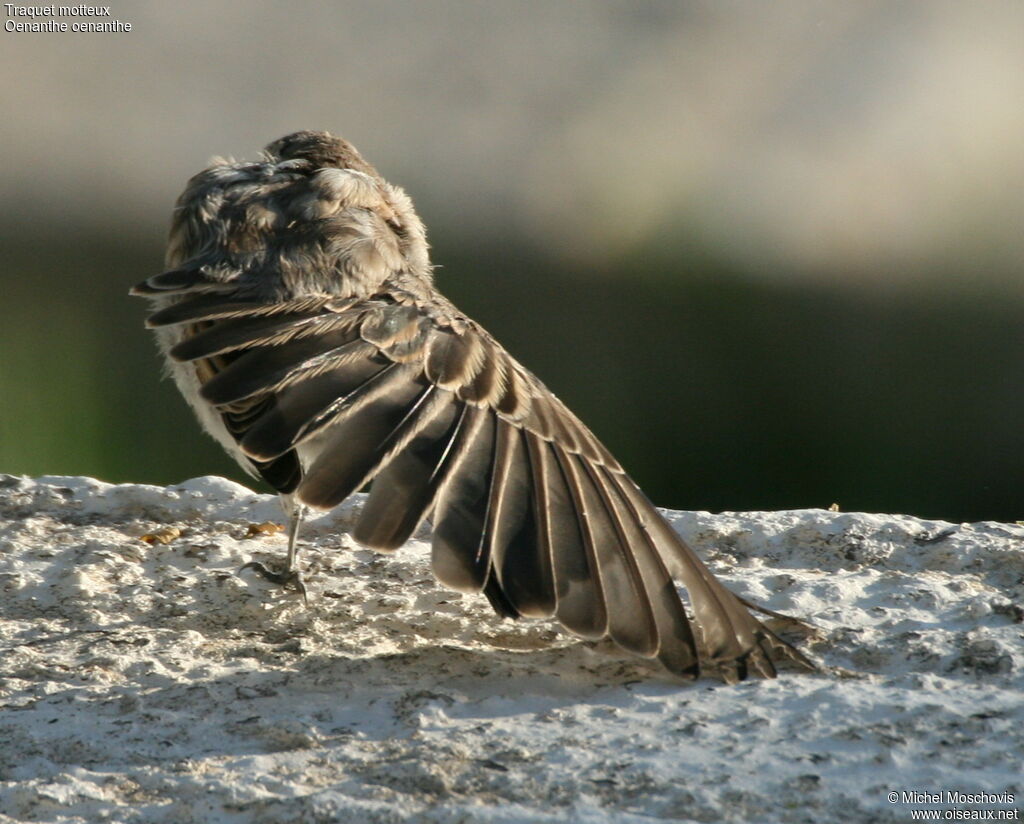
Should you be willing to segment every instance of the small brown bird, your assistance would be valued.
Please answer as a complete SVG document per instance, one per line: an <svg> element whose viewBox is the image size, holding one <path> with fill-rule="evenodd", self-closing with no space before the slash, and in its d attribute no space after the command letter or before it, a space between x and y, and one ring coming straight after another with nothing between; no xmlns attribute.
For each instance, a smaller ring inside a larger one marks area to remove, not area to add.
<svg viewBox="0 0 1024 824"><path fill-rule="evenodd" d="M426 517L433 523L432 566L440 582L457 590L483 592L501 616L551 618L587 640L609 637L625 651L658 660L673 673L694 679L704 671L732 682L755 674L774 677L773 658L784 657L809 667L810 662L750 614L748 607L773 615L728 591L668 524L602 444L541 382L435 289L424 228L404 190L387 183L348 142L325 133L302 131L271 143L257 162L218 161L191 179L175 208L165 270L133 288L132 293L151 299L155 312L148 318L178 386L206 428L248 472L263 478L283 496L291 521L286 572L266 576L301 586L295 568L297 531L305 508L329 509L373 481L353 536L368 547L391 551L404 543ZM674 574L685 588L690 616L672 578Z"/></svg>

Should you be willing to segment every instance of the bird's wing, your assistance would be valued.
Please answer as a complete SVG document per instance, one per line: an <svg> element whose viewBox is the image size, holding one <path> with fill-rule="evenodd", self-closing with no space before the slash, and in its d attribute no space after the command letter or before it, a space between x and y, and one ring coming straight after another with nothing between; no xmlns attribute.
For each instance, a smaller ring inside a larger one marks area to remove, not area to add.
<svg viewBox="0 0 1024 824"><path fill-rule="evenodd" d="M710 573L585 425L487 333L435 292L413 296L396 289L358 302L320 295L271 304L241 300L225 287L179 271L157 276L135 288L136 294L181 294L181 299L149 317L149 326L185 325L190 331L170 354L205 371L201 397L231 420L241 450L259 468L309 455L304 469L286 489L307 505L329 509L372 480L372 489L354 533L359 542L384 551L402 546L426 516L433 521L432 565L439 580L457 589L484 592L498 612L508 616L553 617L582 638L610 638L628 652L659 659L670 671L692 678L704 670L733 682L753 673L774 677L773 657L780 655L810 666L809 661L765 627ZM692 623L667 567L671 567L685 587Z"/></svg>

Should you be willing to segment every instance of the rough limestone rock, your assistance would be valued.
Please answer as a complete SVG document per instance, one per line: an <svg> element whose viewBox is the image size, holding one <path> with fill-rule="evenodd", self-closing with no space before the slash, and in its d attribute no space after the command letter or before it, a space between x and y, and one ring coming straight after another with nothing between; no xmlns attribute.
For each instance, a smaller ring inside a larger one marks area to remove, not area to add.
<svg viewBox="0 0 1024 824"><path fill-rule="evenodd" d="M301 556L310 603L238 568L251 559L274 563L284 557L285 535L251 525L284 519L275 499L218 478L199 478L174 487L112 486L85 477L0 478L0 821L81 822L651 822L906 822L914 809L994 811L1019 817L1024 791L1024 525L950 524L907 517L807 510L765 513L669 512L673 524L738 594L814 623L815 633L796 642L823 666L818 675L786 670L774 681L679 683L656 667L574 639L547 622L499 620L480 596L460 595L437 586L430 572L427 530L391 556L361 549L349 535L360 497L306 525ZM939 803L903 792L943 793ZM949 791L989 795L978 798L946 797Z"/></svg>

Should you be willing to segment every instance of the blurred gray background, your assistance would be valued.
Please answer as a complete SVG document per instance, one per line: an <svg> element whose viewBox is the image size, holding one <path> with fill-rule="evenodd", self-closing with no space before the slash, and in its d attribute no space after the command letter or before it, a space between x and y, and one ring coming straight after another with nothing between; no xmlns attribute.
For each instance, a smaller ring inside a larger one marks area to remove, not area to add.
<svg viewBox="0 0 1024 824"><path fill-rule="evenodd" d="M587 2L448 0L428 2L113 2L112 17L133 24L131 33L0 33L2 178L0 328L0 472L91 475L107 480L166 483L201 474L242 475L200 430L160 368L139 301L127 298L128 286L160 270L170 208L187 179L216 154L250 158L267 142L296 129L326 129L347 137L391 180L407 188L430 230L440 285L455 302L485 325L591 425L658 504L687 509L770 509L829 505L961 520L1021 518L1024 475L1024 5L1018 2Z"/></svg>

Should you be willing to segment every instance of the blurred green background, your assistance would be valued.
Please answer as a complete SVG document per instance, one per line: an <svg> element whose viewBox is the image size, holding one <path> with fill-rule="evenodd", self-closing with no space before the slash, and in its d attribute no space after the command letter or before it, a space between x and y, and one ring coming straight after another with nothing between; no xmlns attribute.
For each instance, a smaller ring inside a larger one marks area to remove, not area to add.
<svg viewBox="0 0 1024 824"><path fill-rule="evenodd" d="M130 285L160 270L170 207L187 179L215 154L251 157L268 141L300 128L324 128L350 138L388 179L407 188L429 228L440 285L458 305L490 329L593 428L658 504L683 509L765 509L822 507L907 513L956 521L1024 518L1024 391L1024 7L1014 3L961 3L475 2L309 3L287 8L276 2L121 3L111 12L134 31L102 34L1 32L3 185L0 221L0 472L89 475L110 481L168 483L203 474L222 474L252 484L198 427L161 368Z"/></svg>

